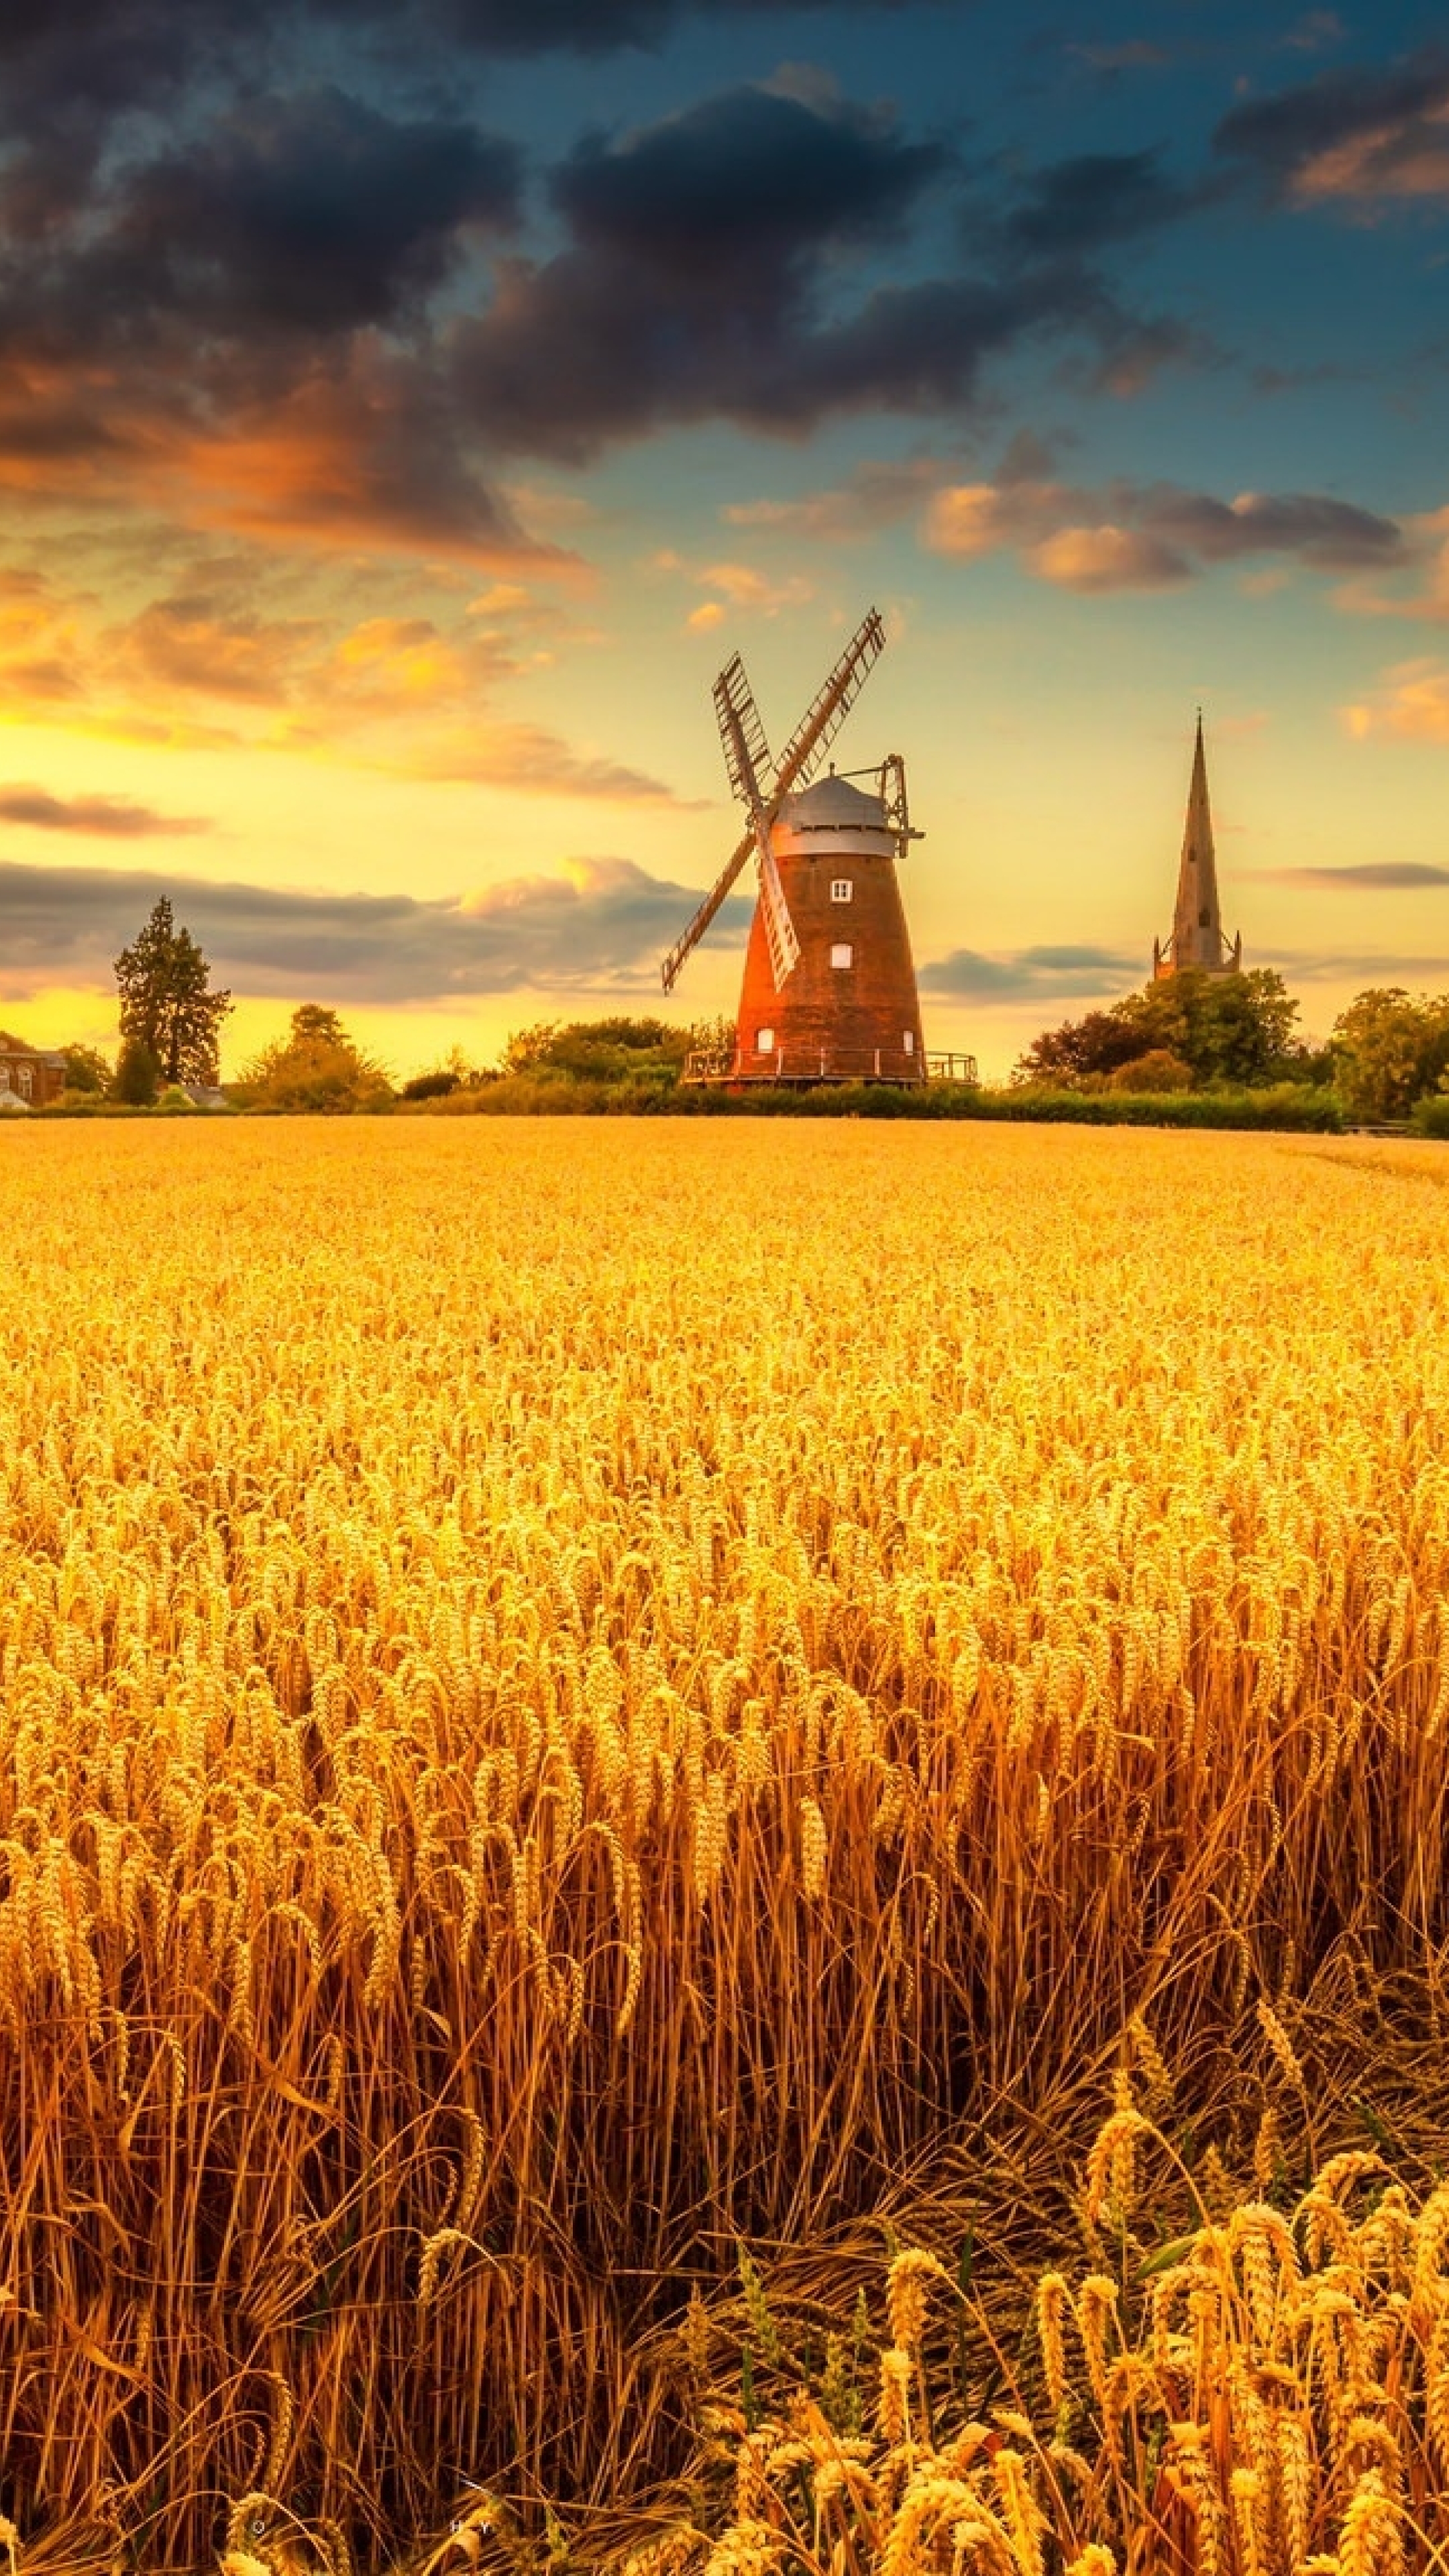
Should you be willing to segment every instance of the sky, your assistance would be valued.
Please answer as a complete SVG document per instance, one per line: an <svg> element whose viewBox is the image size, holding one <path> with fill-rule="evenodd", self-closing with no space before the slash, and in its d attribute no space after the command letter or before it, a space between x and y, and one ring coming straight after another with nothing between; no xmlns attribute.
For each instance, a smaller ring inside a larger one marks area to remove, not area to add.
<svg viewBox="0 0 1449 2576"><path fill-rule="evenodd" d="M1442 12L1391 0L1324 9L1231 0L974 0L6 0L0 40L0 1018L34 1044L115 1044L113 957L165 892L235 997L223 1065L232 1074L307 1000L331 1004L400 1077L541 1020L657 1010L682 1022L734 1011L750 902L731 899L666 1003L657 967L738 838L709 697L716 669L739 649L778 744L868 605L879 603L891 639L839 741L842 766L904 754L919 841L902 867L929 1048L969 1049L999 1078L1033 1032L1140 985L1171 916L1194 721L1204 711L1226 929L1287 978L1316 1037L1363 985L1449 986L1449 53Z"/></svg>

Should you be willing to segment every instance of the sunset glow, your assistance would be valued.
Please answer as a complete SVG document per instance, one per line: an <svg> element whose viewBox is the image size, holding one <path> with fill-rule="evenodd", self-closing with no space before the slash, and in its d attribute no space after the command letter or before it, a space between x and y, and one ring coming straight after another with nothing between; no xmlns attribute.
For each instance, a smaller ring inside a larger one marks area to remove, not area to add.
<svg viewBox="0 0 1449 2576"><path fill-rule="evenodd" d="M224 1042L230 1072L306 998L331 1002L399 1075L458 1045L480 1062L529 1020L659 1004L658 963L734 843L708 685L736 647L784 729L872 598L892 644L841 749L851 763L904 752L924 838L903 875L930 1047L971 1047L994 1076L1043 1022L1140 982L1170 915L1195 708L1205 711L1225 904L1251 963L1280 966L1318 1035L1362 984L1449 982L1449 529L1440 294L1449 198L1449 76L1424 9L1109 13L1085 42L1043 12L968 11L947 0L762 10L706 0L338 8L209 0L183 13L74 0L0 29L6 135L0 196L0 1003L34 1044L115 1043L111 957L165 890L238 999ZM749 907L732 906L666 1005L682 1021L734 1007Z"/></svg>

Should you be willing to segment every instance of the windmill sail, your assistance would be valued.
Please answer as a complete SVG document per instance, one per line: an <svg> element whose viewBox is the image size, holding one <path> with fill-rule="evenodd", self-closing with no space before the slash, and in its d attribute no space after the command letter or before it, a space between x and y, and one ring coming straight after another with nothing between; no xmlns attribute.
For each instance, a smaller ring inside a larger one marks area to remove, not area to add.
<svg viewBox="0 0 1449 2576"><path fill-rule="evenodd" d="M713 695L730 782L738 799L752 810L756 804L769 795L774 782L773 767L762 720L740 655L736 654L715 681Z"/></svg>
<svg viewBox="0 0 1449 2576"><path fill-rule="evenodd" d="M878 611L872 608L838 659L783 753L777 773L777 795L780 799L797 785L803 785L837 734L876 659L885 648L886 632Z"/></svg>
<svg viewBox="0 0 1449 2576"><path fill-rule="evenodd" d="M760 850L760 899L767 945L775 987L778 992L798 960L800 944L785 898L774 855L767 834Z"/></svg>
<svg viewBox="0 0 1449 2576"><path fill-rule="evenodd" d="M780 800L777 796L766 804L760 769L768 769L769 755L763 728L738 655L716 682L715 697L727 765L733 783L750 811L759 871L761 908L775 988L778 992L799 958L799 941L789 912L771 842L771 825Z"/></svg>
<svg viewBox="0 0 1449 2576"><path fill-rule="evenodd" d="M661 968L662 985L666 993L671 991L688 956L700 941L734 886L757 846L752 828L741 840L684 932L665 958Z"/></svg>

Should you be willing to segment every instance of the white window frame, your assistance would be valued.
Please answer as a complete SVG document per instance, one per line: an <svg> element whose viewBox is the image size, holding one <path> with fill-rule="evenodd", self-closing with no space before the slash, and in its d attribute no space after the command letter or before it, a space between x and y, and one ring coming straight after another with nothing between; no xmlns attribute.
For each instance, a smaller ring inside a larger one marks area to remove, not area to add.
<svg viewBox="0 0 1449 2576"><path fill-rule="evenodd" d="M903 1034L903 1050L907 1057L913 1057L915 1052L915 1034L913 1030L906 1030Z"/></svg>
<svg viewBox="0 0 1449 2576"><path fill-rule="evenodd" d="M837 942L832 944L830 958L831 968L837 971L846 971L852 969L854 964L854 951L853 944L848 942Z"/></svg>
<svg viewBox="0 0 1449 2576"><path fill-rule="evenodd" d="M32 1067L26 1063L17 1067L18 1091L20 1097L28 1099L33 1096L34 1076Z"/></svg>
<svg viewBox="0 0 1449 2576"><path fill-rule="evenodd" d="M830 893L832 903L844 904L853 901L853 880L845 879L834 879L831 884Z"/></svg>
<svg viewBox="0 0 1449 2576"><path fill-rule="evenodd" d="M772 1026L757 1030L754 1051L762 1055L773 1055L776 1051L776 1034Z"/></svg>

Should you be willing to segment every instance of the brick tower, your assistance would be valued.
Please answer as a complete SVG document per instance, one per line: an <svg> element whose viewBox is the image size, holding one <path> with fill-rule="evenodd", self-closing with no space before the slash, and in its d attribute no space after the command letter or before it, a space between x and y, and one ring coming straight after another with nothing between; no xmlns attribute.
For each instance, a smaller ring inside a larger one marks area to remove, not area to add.
<svg viewBox="0 0 1449 2576"><path fill-rule="evenodd" d="M1166 944L1154 940L1153 975L1154 981L1182 971L1222 973L1240 971L1242 962L1241 934L1229 945L1222 927L1201 715L1199 711L1172 935Z"/></svg>
<svg viewBox="0 0 1449 2576"><path fill-rule="evenodd" d="M769 836L783 897L798 941L797 959L777 990L762 903L757 903L748 945L737 1025L734 1078L809 1081L880 1079L900 1083L921 1082L926 1072L914 969L897 871L898 839L881 792L871 793L834 772L783 803Z"/></svg>

